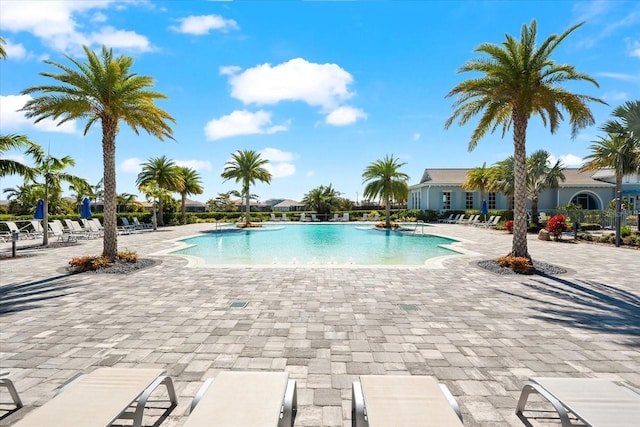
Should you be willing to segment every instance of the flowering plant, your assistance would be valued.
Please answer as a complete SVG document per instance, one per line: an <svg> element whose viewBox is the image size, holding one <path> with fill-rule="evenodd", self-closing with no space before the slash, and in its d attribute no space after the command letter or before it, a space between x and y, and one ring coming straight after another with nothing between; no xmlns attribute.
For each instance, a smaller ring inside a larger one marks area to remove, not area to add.
<svg viewBox="0 0 640 427"><path fill-rule="evenodd" d="M507 220L504 225L506 229L510 232L514 231L513 230L513 226L514 224L513 220Z"/></svg>
<svg viewBox="0 0 640 427"><path fill-rule="evenodd" d="M547 224L547 229L555 238L559 238L564 231L570 231L565 219L564 215L558 214L550 219Z"/></svg>

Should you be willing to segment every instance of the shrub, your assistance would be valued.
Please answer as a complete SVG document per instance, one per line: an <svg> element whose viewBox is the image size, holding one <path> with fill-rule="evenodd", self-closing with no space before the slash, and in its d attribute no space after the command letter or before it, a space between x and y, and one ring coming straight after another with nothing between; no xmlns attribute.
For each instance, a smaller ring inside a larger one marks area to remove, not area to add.
<svg viewBox="0 0 640 427"><path fill-rule="evenodd" d="M529 259L525 257L505 256L497 259L496 261L500 266L505 267L511 268L514 272L524 274L529 274L533 273L534 268Z"/></svg>
<svg viewBox="0 0 640 427"><path fill-rule="evenodd" d="M622 242L624 245L633 246L637 246L639 241L637 236L635 235L630 235L626 237L625 236L622 240Z"/></svg>
<svg viewBox="0 0 640 427"><path fill-rule="evenodd" d="M93 271L105 268L107 268L112 265L108 257L100 255L101 256L87 256L75 257L70 260L69 264L76 272ZM135 252L127 251L122 251L117 253L117 262L136 263L138 260L138 256Z"/></svg>
<svg viewBox="0 0 640 427"><path fill-rule="evenodd" d="M620 236L624 238L624 237L628 237L631 235L631 231L630 227L623 225L620 228Z"/></svg>
<svg viewBox="0 0 640 427"><path fill-rule="evenodd" d="M505 230L506 229L510 232L514 231L513 230L514 222L513 220L509 220L504 223Z"/></svg>
<svg viewBox="0 0 640 427"><path fill-rule="evenodd" d="M560 237L563 232L570 231L565 219L564 215L558 214L550 219L547 224L547 229L556 239Z"/></svg>
<svg viewBox="0 0 640 427"><path fill-rule="evenodd" d="M596 223L581 223L580 225L580 229L584 231L588 231L599 230L601 229L601 225Z"/></svg>

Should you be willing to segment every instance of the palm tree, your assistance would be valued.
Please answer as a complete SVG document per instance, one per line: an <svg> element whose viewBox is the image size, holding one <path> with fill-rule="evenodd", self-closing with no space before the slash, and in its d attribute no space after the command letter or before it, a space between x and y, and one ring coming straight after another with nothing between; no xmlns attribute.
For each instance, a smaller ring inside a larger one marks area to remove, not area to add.
<svg viewBox="0 0 640 427"><path fill-rule="evenodd" d="M70 166L75 166L75 160L69 156L65 156L61 158L57 158L45 153L40 146L34 145L27 151L34 159L34 165L35 175L32 179L35 184L42 188L44 192L43 227L44 230L48 230L48 223L49 197L52 192L57 193L61 192L62 182L66 182L73 185L77 188L90 185L85 180L79 177L63 172L64 169ZM48 234L46 231L43 235L43 246L48 246Z"/></svg>
<svg viewBox="0 0 640 427"><path fill-rule="evenodd" d="M186 201L187 195L191 195L202 194L204 191L202 185L202 181L200 176L196 170L186 167L180 167L177 169L182 180L182 186L180 191L181 197L181 223L186 224Z"/></svg>
<svg viewBox="0 0 640 427"><path fill-rule="evenodd" d="M255 184L256 180L267 183L271 182L271 173L264 167L269 161L261 158L259 153L251 150L238 151L232 154L230 159L226 164L221 176L224 178L224 182L233 179L238 183L242 183L242 194L245 198L246 202L245 219L245 225L250 225L250 185Z"/></svg>
<svg viewBox="0 0 640 427"><path fill-rule="evenodd" d="M366 183L363 194L363 198L379 198L384 199L385 205L386 221L385 228L391 228L390 216L391 204L391 200L403 201L407 199L408 195L408 186L407 182L410 176L398 170L407 163L400 163L393 155L387 156L382 160L378 160L368 165L362 175L363 180L363 184Z"/></svg>
<svg viewBox="0 0 640 427"><path fill-rule="evenodd" d="M33 175L33 169L26 165L18 161L4 158L6 152L15 149L24 148L28 149L35 145L25 135L0 135L0 177L16 174L21 175L26 178L28 178Z"/></svg>
<svg viewBox="0 0 640 427"><path fill-rule="evenodd" d="M550 154L544 150L538 150L530 155L527 160L527 197L531 202L531 210L533 223L538 225L539 221L538 212L538 203L541 193L546 190L558 188L560 181L565 181L564 168L561 161L557 160L553 166L549 166L550 158Z"/></svg>
<svg viewBox="0 0 640 427"><path fill-rule="evenodd" d="M480 193L480 206L484 200L485 192L490 187L494 174L491 168L487 168L485 163L480 167L470 170L467 174L466 179L462 186L466 190L474 191L479 189Z"/></svg>
<svg viewBox="0 0 640 427"><path fill-rule="evenodd" d="M112 50L103 46L101 57L84 45L87 62L81 63L70 56L65 56L78 70L50 61L44 61L63 72L59 74L44 71L41 75L55 80L60 85L47 85L30 87L24 90L22 94L43 93L27 102L23 108L28 118L35 118L36 123L47 118L59 119L60 124L70 120L86 119L85 135L94 123L100 121L102 129L104 198L104 224L103 255L114 261L117 253L116 182L115 154L116 150L116 138L121 121L130 126L137 135L140 128L161 140L172 137L172 129L167 122L176 122L167 112L155 106L154 101L168 98L162 94L146 89L153 86L153 78L136 74L131 71L134 62L132 58L124 56L114 58Z"/></svg>
<svg viewBox="0 0 640 427"><path fill-rule="evenodd" d="M315 210L320 215L322 215L328 218L334 208L337 209L340 207L341 203L340 193L329 184L328 186L322 185L313 189L304 195L302 202L308 209Z"/></svg>
<svg viewBox="0 0 640 427"><path fill-rule="evenodd" d="M227 192L223 193L218 193L218 196L214 199L210 199L206 202L207 210L211 211L226 212L233 212L237 211L237 205L231 200L232 192Z"/></svg>
<svg viewBox="0 0 640 427"><path fill-rule="evenodd" d="M615 118L620 120L611 120L605 123L602 129L603 130L608 133L615 133L619 131L618 125L626 132L632 132L636 138L640 138L640 100L629 101L613 110L612 115Z"/></svg>
<svg viewBox="0 0 640 427"><path fill-rule="evenodd" d="M117 210L118 212L122 212L120 209L121 205L124 212L127 212L130 205L134 204L136 201L136 195L128 193L121 193L116 196L117 204Z"/></svg>
<svg viewBox="0 0 640 427"><path fill-rule="evenodd" d="M551 133L555 133L564 116L561 110L568 112L574 138L579 130L594 123L593 115L587 105L588 100L603 103L600 99L580 94L575 94L561 87L560 84L575 81L586 81L598 86L596 80L586 74L577 72L573 66L566 64L556 64L550 57L556 48L566 37L583 24L574 25L560 35L551 35L537 47L536 43L537 29L536 21L532 20L530 26L523 25L519 41L508 34L501 46L490 43L483 43L475 50L489 56L470 60L460 68L458 72L475 72L483 75L459 83L448 93L446 97L458 96L453 105L455 110L445 123L445 128L449 128L456 119L459 125L464 125L477 115L481 116L469 142L469 151L473 150L485 134L501 127L503 136L513 127L515 185L514 190L514 218L513 241L511 255L530 258L527 247L526 178L526 137L528 124L532 115L539 115L544 125L549 124Z"/></svg>
<svg viewBox="0 0 640 427"><path fill-rule="evenodd" d="M157 219L156 208L159 200L169 196L168 191L160 188L155 180L151 180L144 184L139 186L139 190L146 196L147 201L152 202L152 222L154 231L157 230Z"/></svg>
<svg viewBox="0 0 640 427"><path fill-rule="evenodd" d="M0 59L6 59L6 52L3 45L7 43L5 41L1 36L0 38Z"/></svg>
<svg viewBox="0 0 640 427"><path fill-rule="evenodd" d="M138 175L136 183L138 187L146 185L149 181L155 181L160 188L169 192L181 192L183 183L176 164L173 160L169 160L165 155L160 157L153 158L142 164L142 170ZM158 217L157 222L160 226L164 225L163 217L164 203L162 197L158 199Z"/></svg>
<svg viewBox="0 0 640 427"><path fill-rule="evenodd" d="M633 133L620 132L618 133L611 133L604 137L600 137L589 147L591 154L585 157L586 162L580 171L595 170L603 168L608 168L614 171L616 179L616 196L622 189L622 183L624 175L635 172L640 165L640 159L637 152L639 143L639 139L634 137ZM618 203L616 203L616 245L619 246L620 236L620 217L621 205L618 198ZM604 128L611 124L605 124Z"/></svg>
<svg viewBox="0 0 640 427"><path fill-rule="evenodd" d="M2 192L6 194L6 199L10 202L9 209L10 207L10 212L19 215L33 213L33 210L37 202L42 196L42 189L35 185L29 182L24 182L24 183L13 188L4 188Z"/></svg>

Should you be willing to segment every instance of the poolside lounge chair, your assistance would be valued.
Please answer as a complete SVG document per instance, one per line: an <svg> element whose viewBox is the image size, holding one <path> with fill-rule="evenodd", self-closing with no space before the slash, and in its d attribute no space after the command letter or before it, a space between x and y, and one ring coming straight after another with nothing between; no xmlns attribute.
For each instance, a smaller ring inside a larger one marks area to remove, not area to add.
<svg viewBox="0 0 640 427"><path fill-rule="evenodd" d="M493 221L489 222L484 225L486 227L491 227L495 226L500 222L501 216L495 216L493 219Z"/></svg>
<svg viewBox="0 0 640 427"><path fill-rule="evenodd" d="M463 215L461 214L456 214L452 219L443 221L444 223L451 224L455 223L463 217Z"/></svg>
<svg viewBox="0 0 640 427"><path fill-rule="evenodd" d="M274 213L271 213L270 216L269 221L277 221L277 219Z"/></svg>
<svg viewBox="0 0 640 427"><path fill-rule="evenodd" d="M140 427L142 423L143 413L150 396L160 385L165 385L172 408L177 404L177 399L171 378L162 369L108 368L97 369L89 374L81 376L61 389L55 397L40 407L35 409L15 424L15 427L25 427L110 426L116 419L125 418L133 418L133 427ZM135 403L135 412L131 413L126 410Z"/></svg>
<svg viewBox="0 0 640 427"><path fill-rule="evenodd" d="M348 212L344 212L342 218L339 219L339 221L344 222L349 222L349 214Z"/></svg>
<svg viewBox="0 0 640 427"><path fill-rule="evenodd" d="M8 378L6 378L9 374L8 370L0 373L0 387L6 388L13 402L17 408L22 408L23 404L15 387L12 381Z"/></svg>
<svg viewBox="0 0 640 427"><path fill-rule="evenodd" d="M463 426L460 410L455 400L444 384L438 384L434 377L426 376L388 375L360 375L360 380L352 383L352 427L401 426L405 427L418 426L437 426L448 427Z"/></svg>
<svg viewBox="0 0 640 427"><path fill-rule="evenodd" d="M217 426L234 427L292 427L294 423L297 407L296 381L288 378L288 374L283 372L250 372L222 371L213 379L208 379L199 390L192 403L190 415L183 427Z"/></svg>
<svg viewBox="0 0 640 427"><path fill-rule="evenodd" d="M311 213L311 221L314 222L318 222L321 220L317 219L317 214L313 213L312 215Z"/></svg>
<svg viewBox="0 0 640 427"><path fill-rule="evenodd" d="M7 226L9 230L10 235L17 231L18 235L18 239L21 240L25 240L30 239L32 238L31 233L24 229L27 227L21 227L23 228L18 227L16 223L13 221L4 221L4 222Z"/></svg>
<svg viewBox="0 0 640 427"><path fill-rule="evenodd" d="M82 227L78 221L68 219L64 219L65 223L70 231L80 237L88 239L93 238L98 238L98 233L94 232L87 228Z"/></svg>
<svg viewBox="0 0 640 427"><path fill-rule="evenodd" d="M44 236L44 230L42 225L41 220L30 220L31 225L34 231L30 232L30 235L35 238L42 237Z"/></svg>
<svg viewBox="0 0 640 427"><path fill-rule="evenodd" d="M129 222L127 218L123 216L124 217L120 217L121 221L122 221L123 225L117 227L119 235L120 234L133 234L138 232L138 231L134 225L130 223Z"/></svg>
<svg viewBox="0 0 640 427"><path fill-rule="evenodd" d="M454 218L454 214L453 213L449 215L450 216L446 218L442 218L437 221L439 223L445 223L453 219Z"/></svg>
<svg viewBox="0 0 640 427"><path fill-rule="evenodd" d="M146 231L153 231L153 224L149 223L141 223L138 218L136 216L132 217L133 224L136 229Z"/></svg>
<svg viewBox="0 0 640 427"><path fill-rule="evenodd" d="M94 220L92 219L82 219L84 226L84 228L90 230L90 232L94 234L98 237L103 237L104 233L104 231L99 222L96 218L94 222ZM95 222L98 221L97 223Z"/></svg>
<svg viewBox="0 0 640 427"><path fill-rule="evenodd" d="M373 216L373 221L375 222L380 221L380 217L379 213L375 213L374 218Z"/></svg>
<svg viewBox="0 0 640 427"><path fill-rule="evenodd" d="M77 242L77 235L67 230L64 230L59 220L53 221L48 224L52 235L56 237L58 241Z"/></svg>
<svg viewBox="0 0 640 427"><path fill-rule="evenodd" d="M289 219L287 217L286 213L283 213L282 216L282 221L289 221Z"/></svg>
<svg viewBox="0 0 640 427"><path fill-rule="evenodd" d="M338 213L334 213L334 215L332 219L329 219L329 221L336 222L340 220L339 215Z"/></svg>
<svg viewBox="0 0 640 427"><path fill-rule="evenodd" d="M472 225L477 226L486 226L486 224L490 223L494 220L495 216L493 215L492 215L485 221L478 221Z"/></svg>
<svg viewBox="0 0 640 427"><path fill-rule="evenodd" d="M300 214L300 219L298 219L302 222L306 222L309 221L309 220L310 219L306 218L306 214L304 212Z"/></svg>
<svg viewBox="0 0 640 427"><path fill-rule="evenodd" d="M533 392L538 393L551 403L559 415L563 427L569 427L573 425L570 421L568 414L571 413L580 420L588 427L604 426L629 427L640 425L640 394L628 388L617 385L610 380L595 378L583 378L533 377L523 387L516 409L516 414L523 416L528 397Z"/></svg>
<svg viewBox="0 0 640 427"><path fill-rule="evenodd" d="M363 213L362 219L360 220L364 221L368 221L368 213Z"/></svg>

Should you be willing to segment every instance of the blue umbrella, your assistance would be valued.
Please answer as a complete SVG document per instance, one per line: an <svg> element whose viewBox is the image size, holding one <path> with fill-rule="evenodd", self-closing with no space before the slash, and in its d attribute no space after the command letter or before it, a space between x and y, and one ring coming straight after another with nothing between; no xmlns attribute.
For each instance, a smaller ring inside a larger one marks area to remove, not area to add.
<svg viewBox="0 0 640 427"><path fill-rule="evenodd" d="M482 201L481 213L485 218L486 221L486 216L488 212L487 205L486 201Z"/></svg>
<svg viewBox="0 0 640 427"><path fill-rule="evenodd" d="M81 218L91 218L92 215L91 210L90 200L87 196L83 199L81 213Z"/></svg>
<svg viewBox="0 0 640 427"><path fill-rule="evenodd" d="M43 199L39 199L37 203L36 209L34 215L34 219L38 220L42 220L44 217L44 201Z"/></svg>

